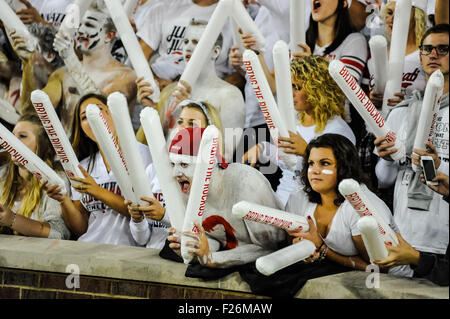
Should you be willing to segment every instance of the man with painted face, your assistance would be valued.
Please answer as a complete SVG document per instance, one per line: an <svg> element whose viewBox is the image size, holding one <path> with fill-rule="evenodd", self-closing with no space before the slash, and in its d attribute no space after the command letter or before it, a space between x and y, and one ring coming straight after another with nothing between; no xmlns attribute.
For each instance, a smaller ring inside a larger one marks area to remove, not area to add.
<svg viewBox="0 0 450 319"><path fill-rule="evenodd" d="M126 95L131 114L134 107L136 94L135 73L132 69L114 59L111 53L111 45L115 35L115 30L113 22L107 14L101 10L99 6L94 3L85 14L76 35L75 46L78 52L82 55L81 70L73 70L66 66L59 69L52 73L46 85L43 89L49 96L55 107L66 132L70 132L70 126L72 121L74 108L82 94L99 91L106 96L113 92L118 91ZM64 60L74 56L72 39L68 36L57 34L54 46ZM81 77L86 85L81 85L73 79L74 73ZM24 69L24 82L32 75ZM24 90L23 94L29 96L32 91Z"/></svg>
<svg viewBox="0 0 450 319"><path fill-rule="evenodd" d="M158 57L152 61L151 66L153 73L159 80L159 84L163 87L176 79L183 71L185 67L185 63L182 55L183 45L186 29L192 19L208 21L217 6L218 0L165 0L157 3L149 9L144 22L138 30L137 35L140 39L141 46L147 59L155 52L158 53ZM224 43L216 63L218 75L223 78L229 74L227 59L227 55L231 44L231 34L228 23L225 27Z"/></svg>
<svg viewBox="0 0 450 319"><path fill-rule="evenodd" d="M206 101L217 109L220 115L224 130L225 150L224 158L228 161L232 161L233 154L236 146L233 139L234 134L236 142L240 140L241 133L245 123L245 103L241 91L236 87L221 79L217 75L215 63L220 53L223 42L222 34L220 34L210 54L210 57L203 66L197 81L192 87L186 82L182 80L183 87L178 87L176 83L172 83L165 88L161 94L158 107L164 120L164 128L168 130L172 130L175 124L175 120L178 116L181 110L178 106L175 110L170 109L170 105L178 105L182 101L189 99L201 101ZM183 49L183 58L186 63L190 60L199 41L207 25L207 21L198 21L192 20L186 30ZM149 88L149 84L138 79L138 89ZM142 102L144 106L152 106L153 102L148 98L143 98ZM142 129L138 135L138 139L143 139Z"/></svg>
<svg viewBox="0 0 450 319"><path fill-rule="evenodd" d="M252 167L237 163L228 165L219 154L217 160L219 164L213 168L202 224L197 226L199 233L185 233L190 237L187 241L187 245L201 265L212 268L226 268L246 264L254 261L259 257L270 253L277 249L286 240L286 232L276 227L238 218L232 214L232 206L242 200L278 209L282 209L282 205L272 190L270 184L262 174ZM187 204L195 168L195 160L198 153L200 138L204 129L196 127L179 130L171 142L169 153L174 177L179 184ZM171 227L168 239L170 243L169 247L179 254L180 250L180 242L179 231Z"/></svg>

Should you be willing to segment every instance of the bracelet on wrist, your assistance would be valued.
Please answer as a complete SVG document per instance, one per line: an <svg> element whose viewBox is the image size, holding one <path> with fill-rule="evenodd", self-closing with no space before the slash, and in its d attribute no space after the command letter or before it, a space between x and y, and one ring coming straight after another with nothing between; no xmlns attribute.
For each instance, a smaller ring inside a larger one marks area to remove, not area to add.
<svg viewBox="0 0 450 319"><path fill-rule="evenodd" d="M324 260L326 257L328 251L328 247L325 243L325 248L320 252L319 259L320 262Z"/></svg>
<svg viewBox="0 0 450 319"><path fill-rule="evenodd" d="M14 216L12 221L10 225L8 227L12 229L15 223L17 214L14 212L13 211Z"/></svg>

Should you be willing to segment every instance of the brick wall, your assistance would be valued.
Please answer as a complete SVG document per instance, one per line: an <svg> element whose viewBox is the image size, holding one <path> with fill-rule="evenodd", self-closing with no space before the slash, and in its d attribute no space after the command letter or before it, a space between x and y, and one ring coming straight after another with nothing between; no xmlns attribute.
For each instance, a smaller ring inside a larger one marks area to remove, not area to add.
<svg viewBox="0 0 450 319"><path fill-rule="evenodd" d="M47 272L29 271L7 268L0 268L0 299L93 299L101 299L118 298L123 299L138 298L161 299L222 299L257 298L257 296L243 293L237 293L212 289L199 288L171 285L167 285L138 281L109 279L96 277L84 276L80 275L80 288L69 289L66 285L66 279L68 275Z"/></svg>

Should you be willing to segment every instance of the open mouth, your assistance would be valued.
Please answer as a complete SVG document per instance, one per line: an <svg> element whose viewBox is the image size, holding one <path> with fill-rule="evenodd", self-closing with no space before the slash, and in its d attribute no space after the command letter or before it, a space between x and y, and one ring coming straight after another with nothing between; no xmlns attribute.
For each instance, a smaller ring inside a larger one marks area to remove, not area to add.
<svg viewBox="0 0 450 319"><path fill-rule="evenodd" d="M87 37L79 36L77 39L78 44L81 44L86 47L89 45L90 41L91 40Z"/></svg>
<svg viewBox="0 0 450 319"><path fill-rule="evenodd" d="M315 0L313 3L313 9L314 11L318 10L321 6L321 4L319 0Z"/></svg>
<svg viewBox="0 0 450 319"><path fill-rule="evenodd" d="M185 60L187 63L190 59L192 55L189 53L190 54L186 54L185 56Z"/></svg>
<svg viewBox="0 0 450 319"><path fill-rule="evenodd" d="M191 181L187 178L184 176L180 177L177 177L177 180L180 186L182 192L189 195L191 186Z"/></svg>

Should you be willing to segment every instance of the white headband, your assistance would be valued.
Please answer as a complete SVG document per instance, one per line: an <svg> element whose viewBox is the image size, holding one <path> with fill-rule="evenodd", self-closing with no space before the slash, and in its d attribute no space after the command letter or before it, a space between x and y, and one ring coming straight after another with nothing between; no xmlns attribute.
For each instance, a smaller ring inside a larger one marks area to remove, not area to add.
<svg viewBox="0 0 450 319"><path fill-rule="evenodd" d="M174 117L178 119L179 113L183 107L188 105L190 104L194 104L200 108L205 116L207 121L207 126L210 125L214 125L214 124L207 111L206 107L202 102L194 100L186 99L179 103L174 113Z"/></svg>

